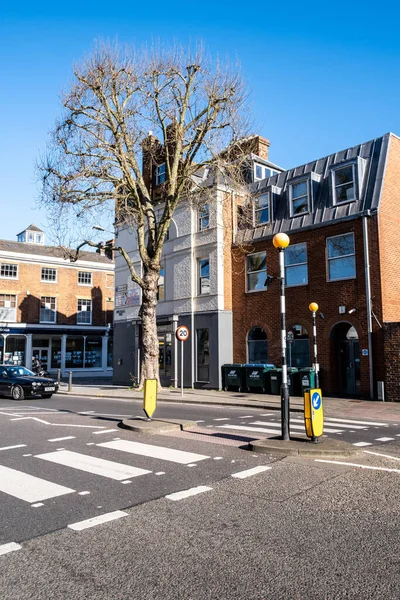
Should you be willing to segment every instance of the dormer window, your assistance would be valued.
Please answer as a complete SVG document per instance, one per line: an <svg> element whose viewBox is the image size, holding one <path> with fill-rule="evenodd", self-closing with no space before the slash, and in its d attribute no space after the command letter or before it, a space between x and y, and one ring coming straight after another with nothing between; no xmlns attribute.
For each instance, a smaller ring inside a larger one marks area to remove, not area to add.
<svg viewBox="0 0 400 600"><path fill-rule="evenodd" d="M355 164L350 164L336 169L332 171L334 204L338 204L352 201L356 199L355 174Z"/></svg>
<svg viewBox="0 0 400 600"><path fill-rule="evenodd" d="M270 197L269 193L266 193L255 199L254 206L254 226L257 226L266 223L270 221L269 197Z"/></svg>
<svg viewBox="0 0 400 600"><path fill-rule="evenodd" d="M259 164L255 164L254 171L254 179L257 180L261 180L266 179L274 175L280 174L279 173L279 171L277 171Z"/></svg>
<svg viewBox="0 0 400 600"><path fill-rule="evenodd" d="M310 211L309 204L309 189L307 180L303 180L298 182L297 182L290 185L290 213L292 217L298 216L306 213Z"/></svg>
<svg viewBox="0 0 400 600"><path fill-rule="evenodd" d="M165 162L158 166L156 168L156 185L159 185L165 182L166 178L166 164Z"/></svg>

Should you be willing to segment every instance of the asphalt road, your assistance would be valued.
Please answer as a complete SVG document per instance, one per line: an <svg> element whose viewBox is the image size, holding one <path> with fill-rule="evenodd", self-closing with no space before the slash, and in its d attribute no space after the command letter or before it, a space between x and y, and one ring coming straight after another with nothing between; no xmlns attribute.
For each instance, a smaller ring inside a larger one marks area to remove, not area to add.
<svg viewBox="0 0 400 600"><path fill-rule="evenodd" d="M360 455L353 459L323 461L292 459L277 460L240 449L249 437L266 435L253 428L275 429L279 414L251 409L159 403L156 417L179 417L199 421L197 432L152 436L145 436L117 428L120 417L142 415L141 404L116 400L56 396L51 399L19 402L0 399L0 596L3 600L92 599L122 600L285 599L397 598L400 594L399 543L399 512L400 440L396 424L364 424L357 430L354 422L332 421L330 436L371 445L360 447Z"/></svg>

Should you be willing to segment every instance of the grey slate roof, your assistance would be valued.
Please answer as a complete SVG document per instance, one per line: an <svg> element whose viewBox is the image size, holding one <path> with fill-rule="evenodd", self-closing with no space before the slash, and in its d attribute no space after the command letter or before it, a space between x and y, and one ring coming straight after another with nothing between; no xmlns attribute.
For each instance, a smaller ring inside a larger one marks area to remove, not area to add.
<svg viewBox="0 0 400 600"><path fill-rule="evenodd" d="M267 191L271 191L271 223L254 228L245 229L238 232L236 239L238 243L271 236L280 231L289 232L333 222L361 214L368 210L373 211L378 209L390 136L393 134L388 133L383 136L289 170L264 180L256 182L250 186L252 195L256 196ZM358 162L360 174L360 189L356 200L338 205L333 204L331 195L330 174L331 167L343 165L354 160ZM313 189L312 207L309 213L296 217L290 217L289 194L290 183L296 178L309 177L316 179L312 185Z"/></svg>
<svg viewBox="0 0 400 600"><path fill-rule="evenodd" d="M55 246L48 246L37 244L4 240L0 240L0 251L4 251L18 253L31 254L37 256L45 256L57 258L63 258L69 262L69 258L67 257L65 252L62 248ZM95 252L84 251L80 251L79 256L79 260L106 264L107 265L112 265L113 261L106 256Z"/></svg>
<svg viewBox="0 0 400 600"><path fill-rule="evenodd" d="M17 236L24 232L29 230L30 231L34 231L42 233L44 233L43 230L42 230L35 225L33 224L27 227L27 228L23 230L19 233L18 232Z"/></svg>

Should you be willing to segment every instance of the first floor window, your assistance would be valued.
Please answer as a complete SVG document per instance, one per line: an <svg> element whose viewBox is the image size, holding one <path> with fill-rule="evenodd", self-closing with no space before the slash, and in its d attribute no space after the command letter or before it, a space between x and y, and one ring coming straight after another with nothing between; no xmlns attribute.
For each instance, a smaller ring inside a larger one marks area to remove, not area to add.
<svg viewBox="0 0 400 600"><path fill-rule="evenodd" d="M199 260L199 294L208 294L210 291L210 271L209 258Z"/></svg>
<svg viewBox="0 0 400 600"><path fill-rule="evenodd" d="M266 256L266 252L265 251L247 255L246 259L247 263L246 265L247 279L247 291L255 291L267 289L266 283L267 277Z"/></svg>
<svg viewBox="0 0 400 600"><path fill-rule="evenodd" d="M40 322L55 323L56 321L56 297L41 297L40 302Z"/></svg>
<svg viewBox="0 0 400 600"><path fill-rule="evenodd" d="M293 325L287 332L287 362L289 367L294 367L301 368L310 366L310 349L309 336L307 331L302 325Z"/></svg>
<svg viewBox="0 0 400 600"><path fill-rule="evenodd" d="M209 329L197 329L197 381L202 382L209 382L209 366L210 362L209 349Z"/></svg>
<svg viewBox="0 0 400 600"><path fill-rule="evenodd" d="M13 264L1 263L1 270L0 275L2 278L6 278L17 279L18 277L18 266L17 264Z"/></svg>
<svg viewBox="0 0 400 600"><path fill-rule="evenodd" d="M247 337L248 357L248 363L257 363L264 364L268 362L268 345L267 336L264 330L260 327L253 327L249 332Z"/></svg>
<svg viewBox="0 0 400 600"><path fill-rule="evenodd" d="M57 270L52 268L50 268L42 267L41 272L41 280L43 281L52 282L56 282L57 280Z"/></svg>
<svg viewBox="0 0 400 600"><path fill-rule="evenodd" d="M16 322L16 316L17 296L8 294L0 294L0 322Z"/></svg>
<svg viewBox="0 0 400 600"><path fill-rule="evenodd" d="M333 237L327 239L327 252L328 274L328 281L353 278L356 276L355 249L354 234L352 233L342 235Z"/></svg>
<svg viewBox="0 0 400 600"><path fill-rule="evenodd" d="M92 285L92 274L91 272L87 272L79 271L78 274L78 284L83 285Z"/></svg>
<svg viewBox="0 0 400 600"><path fill-rule="evenodd" d="M284 256L285 262L285 278L286 286L306 285L308 282L307 247L305 242L288 246L285 250Z"/></svg>
<svg viewBox="0 0 400 600"><path fill-rule="evenodd" d="M262 225L260 224L268 223L270 219L269 212L269 193L267 193L262 195L255 199L254 212L254 222L255 226Z"/></svg>
<svg viewBox="0 0 400 600"><path fill-rule="evenodd" d="M91 324L92 318L92 301L88 299L78 299L77 320L77 324Z"/></svg>

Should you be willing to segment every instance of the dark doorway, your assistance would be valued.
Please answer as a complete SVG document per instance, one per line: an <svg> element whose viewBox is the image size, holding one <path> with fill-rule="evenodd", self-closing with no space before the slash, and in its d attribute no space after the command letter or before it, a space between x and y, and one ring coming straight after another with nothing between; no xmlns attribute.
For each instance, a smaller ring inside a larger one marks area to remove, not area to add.
<svg viewBox="0 0 400 600"><path fill-rule="evenodd" d="M339 389L337 390L340 395L353 397L360 394L360 358L358 334L355 328L350 323L339 323L332 328L331 337L332 350L336 359Z"/></svg>

